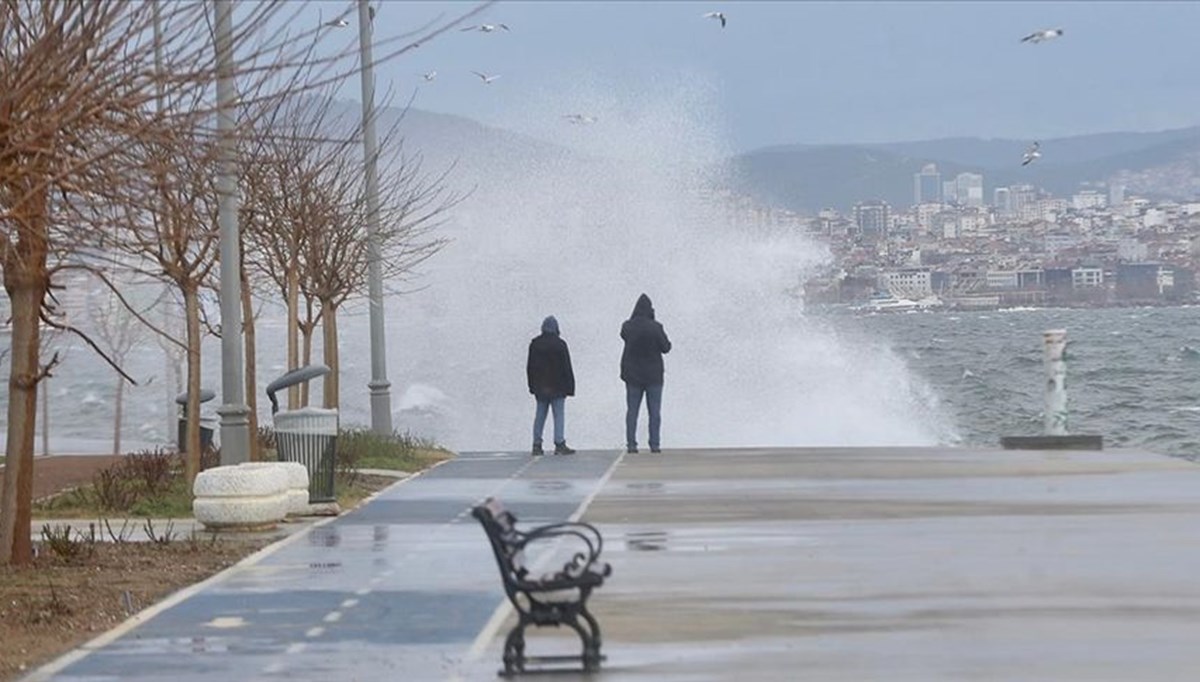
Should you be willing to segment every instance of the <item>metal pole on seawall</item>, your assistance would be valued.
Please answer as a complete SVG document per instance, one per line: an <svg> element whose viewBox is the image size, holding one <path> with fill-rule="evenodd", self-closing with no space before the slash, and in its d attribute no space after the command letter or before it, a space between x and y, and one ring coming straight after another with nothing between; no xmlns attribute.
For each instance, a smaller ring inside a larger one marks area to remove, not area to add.
<svg viewBox="0 0 1200 682"><path fill-rule="evenodd" d="M221 420L221 465L230 465L248 461L249 445L249 411L244 395L244 368L241 309L240 252L236 148L233 108L235 102L233 38L231 0L215 0L215 36L217 79L219 164L217 181L220 254L220 292L222 368L222 406L217 410ZM187 418L198 418L197 414Z"/></svg>
<svg viewBox="0 0 1200 682"><path fill-rule="evenodd" d="M1044 363L1046 375L1044 421L1044 433L1048 436L1064 436L1068 434L1065 349L1066 345L1066 330L1048 330L1043 332L1044 352Z"/></svg>
<svg viewBox="0 0 1200 682"><path fill-rule="evenodd" d="M372 431L381 435L390 435L392 431L390 384L387 378L384 309L380 247L378 240L379 203L378 190L378 143L376 135L372 46L373 11L367 0L358 0L358 12L360 41L365 182L367 215L369 320L370 336L371 378L369 386Z"/></svg>

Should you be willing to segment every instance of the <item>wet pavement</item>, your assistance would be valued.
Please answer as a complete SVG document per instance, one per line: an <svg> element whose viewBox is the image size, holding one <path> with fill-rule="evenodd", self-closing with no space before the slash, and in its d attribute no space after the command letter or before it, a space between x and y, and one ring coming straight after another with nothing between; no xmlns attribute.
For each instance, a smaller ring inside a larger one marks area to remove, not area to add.
<svg viewBox="0 0 1200 682"><path fill-rule="evenodd" d="M523 454L489 453L463 456L391 489L355 512L291 538L275 552L228 575L47 679L75 682L107 680L492 680L499 666L504 627L503 592L487 542L467 508L488 495L499 496L526 524L562 520L578 513L601 529L614 574L591 600L604 631L605 668L594 679L625 680L1192 680L1200 668L1200 581L1194 578L1200 557L1200 468L1188 461L1131 452L1042 452L899 448L696 450L623 456L595 453L532 460ZM554 629L529 634L530 655L576 652L578 641ZM560 673L542 679L582 679L580 673Z"/></svg>
<svg viewBox="0 0 1200 682"><path fill-rule="evenodd" d="M527 522L538 523L565 520L575 513L613 465L615 453L581 453L577 456L530 458L527 454L487 453L461 456L409 481L393 486L365 505L331 522L313 526L252 565L238 566L213 583L59 671L47 670L30 678L77 682L111 680L311 680L320 682L387 679L434 680L461 673L492 678L495 668L489 661L483 674L463 663L470 647L504 599L496 566L481 529L468 509L487 496L498 496Z"/></svg>

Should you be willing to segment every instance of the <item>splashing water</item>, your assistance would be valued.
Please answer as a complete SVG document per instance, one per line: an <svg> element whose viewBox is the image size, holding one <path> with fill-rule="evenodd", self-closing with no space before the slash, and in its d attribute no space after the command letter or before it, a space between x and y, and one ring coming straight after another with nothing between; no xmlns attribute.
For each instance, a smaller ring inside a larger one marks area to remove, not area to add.
<svg viewBox="0 0 1200 682"><path fill-rule="evenodd" d="M591 92L529 104L530 111L585 111L599 116L597 125L563 127L588 154L526 159L460 159L455 181L478 186L468 201L456 209L443 234L454 241L428 265L423 291L389 302L389 359L398 428L410 428L459 449L528 446L534 405L524 375L527 346L545 315L556 315L572 352L578 394L567 402L567 440L577 447L620 447L624 441L624 389L619 379L620 329L639 293L648 293L675 347L667 357L663 412L663 446L868 445L928 445L954 438L933 394L890 350L867 343L850 343L805 315L794 293L808 272L828 258L823 248L792 230L746 227L728 200L712 192L712 161L723 156L704 88L683 87L590 98L591 108L563 106L586 99ZM638 440L646 440L644 407ZM365 361L351 372L366 374Z"/></svg>

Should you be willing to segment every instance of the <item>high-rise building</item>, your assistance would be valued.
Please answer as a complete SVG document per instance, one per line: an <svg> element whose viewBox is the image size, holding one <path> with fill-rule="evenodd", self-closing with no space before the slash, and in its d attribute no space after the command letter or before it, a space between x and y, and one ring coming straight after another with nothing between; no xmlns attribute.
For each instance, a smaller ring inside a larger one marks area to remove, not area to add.
<svg viewBox="0 0 1200 682"><path fill-rule="evenodd" d="M880 200L861 202L853 207L854 222L862 234L886 235L891 218L890 206L887 202Z"/></svg>
<svg viewBox="0 0 1200 682"><path fill-rule="evenodd" d="M951 179L942 182L942 198L943 202L953 204L958 203L957 190L957 186L955 181Z"/></svg>
<svg viewBox="0 0 1200 682"><path fill-rule="evenodd" d="M1007 187L998 187L994 189L993 198L993 205L998 213L1002 215L1009 215L1012 211L1011 190Z"/></svg>
<svg viewBox="0 0 1200 682"><path fill-rule="evenodd" d="M938 171L936 164L931 163L924 165L920 172L914 174L914 204L933 203L940 203L942 199L942 186L941 175Z"/></svg>
<svg viewBox="0 0 1200 682"><path fill-rule="evenodd" d="M983 175L965 172L958 175L955 180L956 189L955 194L957 202L961 205L971 207L979 207L983 205Z"/></svg>
<svg viewBox="0 0 1200 682"><path fill-rule="evenodd" d="M1036 205L1039 198L1039 192L1034 186L1026 184L1014 185L1009 188L1010 192L1011 212L1016 215L1020 220L1029 221L1041 219L1041 209Z"/></svg>
<svg viewBox="0 0 1200 682"><path fill-rule="evenodd" d="M1117 207L1124 203L1125 195L1125 186L1120 184L1113 183L1109 185L1109 206Z"/></svg>

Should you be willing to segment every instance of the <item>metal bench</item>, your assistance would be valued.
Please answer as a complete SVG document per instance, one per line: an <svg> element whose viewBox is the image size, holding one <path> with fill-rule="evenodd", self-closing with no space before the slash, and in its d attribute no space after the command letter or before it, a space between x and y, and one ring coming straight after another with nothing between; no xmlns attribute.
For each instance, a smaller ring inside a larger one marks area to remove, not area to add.
<svg viewBox="0 0 1200 682"><path fill-rule="evenodd" d="M473 508L472 514L481 523L493 550L506 593L518 614L518 624L506 635L501 676L507 677L526 672L526 664L580 662L585 673L597 671L605 657L601 655L601 631L596 619L587 611L587 601L592 591L601 585L611 573L611 567L600 560L603 542L600 532L590 524L575 522L554 523L522 532L516 528L517 518L502 506L499 500L488 498L484 503ZM525 629L530 626L566 626L578 633L582 643L582 653L578 656L525 656ZM557 571L535 576L533 568L525 564L525 549L538 540L570 543L571 558Z"/></svg>

